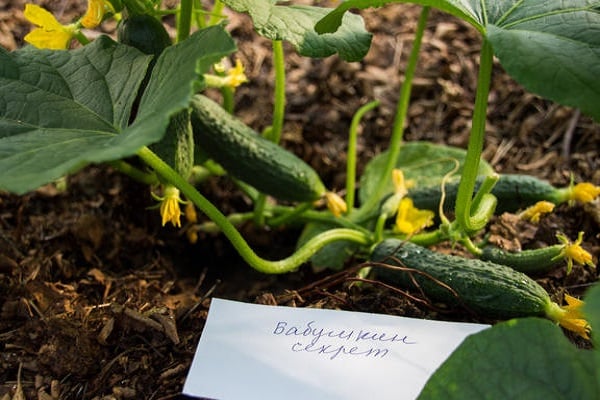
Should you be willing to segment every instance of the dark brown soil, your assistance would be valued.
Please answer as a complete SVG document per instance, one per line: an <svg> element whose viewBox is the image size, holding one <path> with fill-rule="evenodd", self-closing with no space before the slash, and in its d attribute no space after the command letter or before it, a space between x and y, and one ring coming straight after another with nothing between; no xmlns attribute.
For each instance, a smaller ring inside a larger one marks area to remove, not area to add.
<svg viewBox="0 0 600 400"><path fill-rule="evenodd" d="M351 271L359 262L351 263L346 271L313 273L308 265L286 276L265 276L254 271L239 258L229 243L220 235L203 235L196 244L190 244L182 233L170 227L162 228L149 189L103 166L91 166L68 178L66 192L49 185L23 197L0 193L0 399L17 398L21 390L27 398L96 399L164 399L178 397L194 353L212 296L251 302L308 307L334 308L417 317L484 322L496 322L461 310L434 310L378 285L350 286ZM361 63L346 63L335 57L319 60L302 59L287 47L288 95L284 145L314 166L330 188L340 189L344 185L346 138L352 115L362 104L378 98L383 104L365 118L359 143L359 167L386 148L401 76L420 8L404 4L363 12L374 39L369 55ZM600 126L569 108L554 104L525 92L496 65L490 101L485 157L498 172L528 173L565 186L571 178L600 184ZM441 13L433 12L425 38L405 136L407 140L424 140L466 147L477 71L478 40L472 28ZM237 41L251 81L236 92L237 114L258 131L270 123L273 76L269 42L255 35L247 18L232 13L229 28ZM495 220L490 232L522 247L551 243L558 229L573 239L582 228L587 232L583 246L597 258L600 251L599 209L597 204L586 207L561 206L539 226L514 231L509 218ZM597 272L577 265L568 277L563 266L537 279L558 302L565 292L578 296L597 279ZM259 254L274 260L292 252L298 230L267 231L248 226L242 232ZM22 0L0 0L0 44L10 50L18 48L29 28L22 15ZM223 178L210 181L203 189L225 213L249 207L246 200ZM79 3L49 0L43 3L66 21L82 9ZM572 337L582 347L590 345Z"/></svg>

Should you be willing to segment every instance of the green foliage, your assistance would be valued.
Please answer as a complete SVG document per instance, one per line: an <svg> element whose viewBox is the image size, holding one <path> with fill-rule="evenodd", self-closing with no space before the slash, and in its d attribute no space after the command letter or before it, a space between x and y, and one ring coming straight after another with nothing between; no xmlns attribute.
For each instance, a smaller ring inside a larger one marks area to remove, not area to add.
<svg viewBox="0 0 600 400"><path fill-rule="evenodd" d="M405 179L412 179L419 186L426 186L441 185L444 176L453 171L457 164L459 166L448 182L457 181L460 177L466 152L462 149L450 146L438 145L426 142L414 142L403 143L394 167L403 170ZM366 166L360 180L359 201L364 204L372 195L378 178L383 172L388 156L387 150L372 158ZM493 168L482 159L479 165L479 175L487 175L493 172ZM394 190L391 179L387 185L382 197L386 197Z"/></svg>
<svg viewBox="0 0 600 400"><path fill-rule="evenodd" d="M299 5L282 6L268 0L223 0L226 5L236 11L247 13L252 17L255 30L261 35L272 40L285 40L290 42L301 55L309 57L327 57L337 53L346 61L359 61L365 56L369 49L372 35L365 31L363 19L359 16L351 14L341 17L338 32L322 35L317 34L313 28L316 22L325 16L330 10L325 8Z"/></svg>
<svg viewBox="0 0 600 400"><path fill-rule="evenodd" d="M167 48L157 61L147 88L142 96L137 115L133 123L128 127L132 106L151 58L128 46L116 43L104 35L80 50L56 52L28 47L11 53L0 51L0 128L0 171L0 188L17 193L25 193L88 164L116 160L133 155L142 147L160 140L165 132L170 116L186 107L190 101L198 72L206 71L216 62L236 48L223 27L217 26L200 31L181 44Z"/></svg>
<svg viewBox="0 0 600 400"><path fill-rule="evenodd" d="M600 109L597 105L600 100L600 62L600 1L594 0L550 1L544 2L529 0L522 1L436 0L405 1L401 0L350 0L343 3L318 23L315 28L319 33L334 32L338 27L345 12L352 8L380 7L392 3L415 3L440 9L468 22L490 41L496 55L507 72L526 88L532 92L563 104L579 108L596 119L600 119Z"/></svg>
<svg viewBox="0 0 600 400"><path fill-rule="evenodd" d="M595 399L600 397L600 350L597 345L594 351L578 349L566 339L560 328L548 321L535 318L527 318L507 321L467 338L430 378L419 397L420 400L437 399L442 398L452 400L471 398L495 400L514 398L531 400L578 399ZM600 286L596 285L587 295L585 310L593 328L600 328Z"/></svg>
<svg viewBox="0 0 600 400"><path fill-rule="evenodd" d="M449 146L435 145L430 142L404 142L395 164L397 168L402 169L406 179L412 179L420 185L440 185L445 175L459 165L457 173L451 180L459 179L460 167L462 167L465 155L465 150ZM344 242L340 241L325 246L310 259L314 269L318 271L326 268L335 269L341 269L346 261L361 248L358 245L348 241ZM383 173L388 156L388 152L383 152L368 163L360 179L359 200L363 204L372 196L378 180ZM297 246L301 246L311 238L334 227L333 223L319 222L313 222L306 225L298 241ZM379 204L393 192L393 185L390 179L378 202ZM482 160L479 169L481 175L493 172L491 166ZM374 224L372 220L357 221L366 229L372 229ZM353 220L353 216L351 212L348 219Z"/></svg>

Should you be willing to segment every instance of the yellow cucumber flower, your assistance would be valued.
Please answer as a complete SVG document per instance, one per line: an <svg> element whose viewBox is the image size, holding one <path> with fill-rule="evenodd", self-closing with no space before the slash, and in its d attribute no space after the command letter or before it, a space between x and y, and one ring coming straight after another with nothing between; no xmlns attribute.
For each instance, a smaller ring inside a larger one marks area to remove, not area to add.
<svg viewBox="0 0 600 400"><path fill-rule="evenodd" d="M538 223L542 215L552 212L555 208L555 204L551 202L547 201L539 201L533 205L523 211L519 215L519 217L524 220L528 220L534 223Z"/></svg>
<svg viewBox="0 0 600 400"><path fill-rule="evenodd" d="M102 21L105 15L110 13L114 14L115 11L112 5L109 1L101 0L88 0L88 6L86 12L80 20L81 25L86 28L91 29L96 28Z"/></svg>
<svg viewBox="0 0 600 400"><path fill-rule="evenodd" d="M569 193L569 200L576 201L583 203L588 203L592 201L600 195L600 187L588 182L583 182L575 185L570 188Z"/></svg>
<svg viewBox="0 0 600 400"><path fill-rule="evenodd" d="M179 190L175 187L171 185L165 185L162 198L152 193L152 196L160 202L160 208L159 208L162 219L162 226L166 225L169 221L174 227L181 227L181 210L179 205L184 203L181 199Z"/></svg>
<svg viewBox="0 0 600 400"><path fill-rule="evenodd" d="M228 69L225 76L222 76L210 74L205 74L203 75L206 85L209 87L219 88L224 87L228 87L233 89L248 81L248 80L245 74L244 67L240 60L236 59L235 67ZM214 65L215 72L224 73L225 71L222 62Z"/></svg>
<svg viewBox="0 0 600 400"><path fill-rule="evenodd" d="M326 192L325 196L328 209L329 209L336 218L347 212L347 205L343 199L340 196L333 192Z"/></svg>
<svg viewBox="0 0 600 400"><path fill-rule="evenodd" d="M397 232L409 235L417 232L427 227L432 225L435 214L430 210L422 210L415 208L412 199L406 197L401 199L398 208L396 219L396 224L394 230Z"/></svg>
<svg viewBox="0 0 600 400"><path fill-rule="evenodd" d="M551 303L546 311L546 315L566 329L576 333L582 337L589 340L590 339L589 335L591 331L591 327L581 312L584 302L565 293L566 306L560 306L555 303Z"/></svg>
<svg viewBox="0 0 600 400"><path fill-rule="evenodd" d="M25 4L24 16L28 21L37 26L29 33L24 38L25 41L38 48L59 50L57 49L67 49L71 40L77 31L75 24L67 25L61 25L50 12L41 7L34 4Z"/></svg>
<svg viewBox="0 0 600 400"><path fill-rule="evenodd" d="M243 65L239 59L236 59L235 67L228 70L226 80L226 85L232 88L236 88L242 84L248 82L248 80L245 74L245 70Z"/></svg>
<svg viewBox="0 0 600 400"><path fill-rule="evenodd" d="M592 260L592 255L587 251L581 247L584 232L579 232L577 240L572 243L565 235L557 234L557 238L564 246L557 258L565 258L567 262L567 274L571 272L574 262L580 265L587 265L591 267L596 267Z"/></svg>

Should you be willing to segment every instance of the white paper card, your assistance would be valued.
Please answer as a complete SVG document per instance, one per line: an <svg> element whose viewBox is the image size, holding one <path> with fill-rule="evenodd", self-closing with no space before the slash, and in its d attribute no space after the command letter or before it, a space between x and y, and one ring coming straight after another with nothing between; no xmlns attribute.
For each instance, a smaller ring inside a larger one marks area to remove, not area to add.
<svg viewBox="0 0 600 400"><path fill-rule="evenodd" d="M484 329L487 325L435 321L357 312L304 308L280 307L251 304L213 298L202 335L183 390L185 395L220 400L302 400L311 399L326 400L379 399L415 399L430 376L462 341L466 336Z"/></svg>

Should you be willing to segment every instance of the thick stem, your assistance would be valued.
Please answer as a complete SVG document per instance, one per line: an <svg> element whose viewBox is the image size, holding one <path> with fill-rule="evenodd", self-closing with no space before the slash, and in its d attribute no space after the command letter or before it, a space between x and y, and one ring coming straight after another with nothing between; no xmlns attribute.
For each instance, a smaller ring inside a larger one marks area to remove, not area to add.
<svg viewBox="0 0 600 400"><path fill-rule="evenodd" d="M272 40L273 56L273 62L275 73L274 100L273 115L272 126L265 132L265 137L276 144L280 142L285 114L286 95L285 80L285 64L283 46L282 41L278 40ZM265 223L264 213L266 198L265 194L260 194L254 206L255 218L256 225L261 226Z"/></svg>
<svg viewBox="0 0 600 400"><path fill-rule="evenodd" d="M275 143L279 143L282 132L285 113L286 97L286 79L284 53L282 41L278 40L272 40L273 56L273 62L275 74L274 99L273 116L272 126L271 127L268 138Z"/></svg>
<svg viewBox="0 0 600 400"><path fill-rule="evenodd" d="M177 18L177 31L176 42L178 43L186 39L189 35L191 28L191 23L193 7L193 0L181 0L180 3L179 12Z"/></svg>
<svg viewBox="0 0 600 400"><path fill-rule="evenodd" d="M370 244L368 236L356 230L342 228L329 230L317 235L307 242L293 254L284 259L276 261L269 261L260 257L255 253L232 223L209 201L167 164L149 149L145 147L138 151L138 156L167 181L176 187L219 227L245 261L252 267L261 272L272 274L279 274L293 271L305 262L320 249L324 246L335 241L344 240L355 242L366 246Z"/></svg>
<svg viewBox="0 0 600 400"><path fill-rule="evenodd" d="M423 36L429 12L429 7L427 6L422 9L419 19L416 32L415 37L409 58L403 84L401 86L392 133L389 145L388 156L386 166L372 195L360 209L354 218L359 219L365 215L370 213L372 209L378 205L384 190L391 178L392 171L394 168L400 151L400 147L403 137L405 123L411 94L412 84L416 69Z"/></svg>
<svg viewBox="0 0 600 400"><path fill-rule="evenodd" d="M467 233L471 233L483 228L487 222L486 216L490 211L478 206L477 212L473 213L472 201L485 135L486 115L493 62L493 48L488 40L484 38L480 58L480 63L474 111L472 121L472 125L460 183L458 189L455 210L456 220L460 228Z"/></svg>

